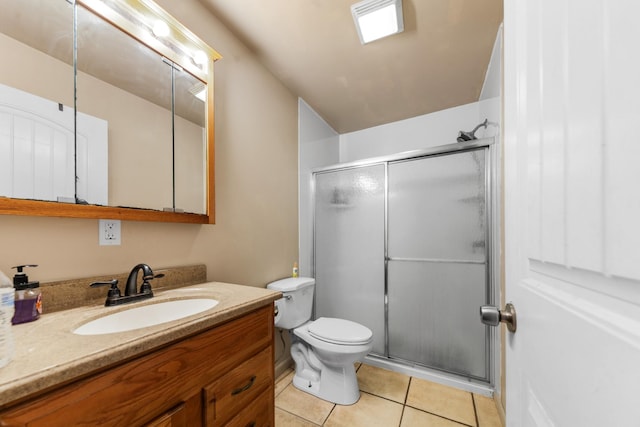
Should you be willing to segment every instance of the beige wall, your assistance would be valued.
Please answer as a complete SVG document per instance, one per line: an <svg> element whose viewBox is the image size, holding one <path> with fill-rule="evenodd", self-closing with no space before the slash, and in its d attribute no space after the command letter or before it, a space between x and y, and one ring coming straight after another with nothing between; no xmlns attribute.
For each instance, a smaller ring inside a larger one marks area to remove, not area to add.
<svg viewBox="0 0 640 427"><path fill-rule="evenodd" d="M255 55L250 52L195 0L172 1L160 0L159 4L222 54L224 58L216 63L215 90L216 122L216 225L166 224L123 221L122 226L122 246L98 246L98 220L0 216L0 270L12 275L11 266L23 263L36 263L41 266L29 274L32 279L47 281L127 271L136 263L145 262L154 267L199 263L206 263L208 279L261 286L270 281L291 274L291 264L297 260L297 99L260 64ZM46 71L41 71L40 80L46 81Z"/></svg>

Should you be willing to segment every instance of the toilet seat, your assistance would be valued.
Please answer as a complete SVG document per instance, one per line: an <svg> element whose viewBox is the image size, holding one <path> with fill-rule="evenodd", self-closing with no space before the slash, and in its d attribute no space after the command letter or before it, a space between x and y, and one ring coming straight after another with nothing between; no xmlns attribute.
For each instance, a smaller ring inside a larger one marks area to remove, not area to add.
<svg viewBox="0 0 640 427"><path fill-rule="evenodd" d="M368 328L355 322L343 319L329 318L321 317L308 325L308 333L316 339L331 343L341 345L359 345L368 344L372 338L372 331Z"/></svg>

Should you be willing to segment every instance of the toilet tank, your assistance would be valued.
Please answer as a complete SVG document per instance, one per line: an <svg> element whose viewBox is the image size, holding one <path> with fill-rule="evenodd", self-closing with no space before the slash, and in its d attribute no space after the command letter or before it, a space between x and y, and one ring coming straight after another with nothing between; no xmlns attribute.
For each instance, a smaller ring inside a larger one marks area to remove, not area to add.
<svg viewBox="0 0 640 427"><path fill-rule="evenodd" d="M283 298L276 301L277 314L275 318L275 326L284 329L293 329L303 324L311 319L313 300L313 294L315 282L314 278L299 277L295 278L291 277L273 282L267 285L268 289L279 291L283 293Z"/></svg>

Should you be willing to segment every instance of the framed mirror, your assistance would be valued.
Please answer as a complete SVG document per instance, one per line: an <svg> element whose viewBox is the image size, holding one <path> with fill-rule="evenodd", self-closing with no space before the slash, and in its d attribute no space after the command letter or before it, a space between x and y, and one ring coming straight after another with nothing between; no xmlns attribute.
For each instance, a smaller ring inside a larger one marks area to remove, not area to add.
<svg viewBox="0 0 640 427"><path fill-rule="evenodd" d="M19 2L0 0L4 12L0 20L0 46L22 58L12 76L0 76L0 104L14 104L3 91L18 90L31 97L47 105L56 122L48 128L40 124L30 124L31 135L16 139L14 118L3 134L2 119L9 120L0 110L0 155L6 164L0 166L5 172L0 178L0 213L10 214L203 223L214 223L213 135L213 63L220 56L152 2L123 0L77 0L73 5L64 0L23 0Z"/></svg>

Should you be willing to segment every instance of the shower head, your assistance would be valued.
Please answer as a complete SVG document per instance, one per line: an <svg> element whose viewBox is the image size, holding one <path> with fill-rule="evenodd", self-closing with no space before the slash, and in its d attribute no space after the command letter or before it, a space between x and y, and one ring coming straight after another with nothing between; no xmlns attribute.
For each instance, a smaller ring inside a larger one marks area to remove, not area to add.
<svg viewBox="0 0 640 427"><path fill-rule="evenodd" d="M457 142L463 142L472 140L477 139L472 132L462 131L460 131L458 136L457 138Z"/></svg>
<svg viewBox="0 0 640 427"><path fill-rule="evenodd" d="M464 142L477 139L476 135L475 137L475 132L481 127L485 127L485 129L488 125L488 119L485 119L485 121L476 126L473 130L469 132L465 131L459 131L459 134L457 138L457 142Z"/></svg>

